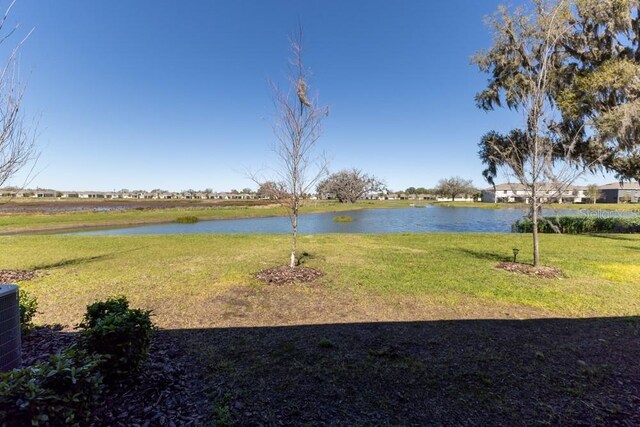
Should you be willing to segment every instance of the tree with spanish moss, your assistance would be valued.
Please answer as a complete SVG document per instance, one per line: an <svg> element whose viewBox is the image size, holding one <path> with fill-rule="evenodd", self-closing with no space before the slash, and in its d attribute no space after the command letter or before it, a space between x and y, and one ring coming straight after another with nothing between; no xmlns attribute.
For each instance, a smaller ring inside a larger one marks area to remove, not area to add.
<svg viewBox="0 0 640 427"><path fill-rule="evenodd" d="M317 146L321 133L323 120L329 115L328 107L319 104L316 96L311 95L309 80L310 71L305 65L303 59L303 32L301 26L290 40L292 57L289 66L289 80L287 89L283 90L272 83L276 119L273 127L276 143L274 148L279 162L273 169L276 177L270 180L260 179L253 175L252 179L260 185L270 181L270 185L262 185L261 189L266 197L276 200L286 209L291 223L291 239L289 265L293 269L297 264L297 245L300 209L306 196L327 173L327 162L323 155L317 152Z"/></svg>
<svg viewBox="0 0 640 427"><path fill-rule="evenodd" d="M481 70L491 75L487 87L476 96L477 105L484 110L492 110L503 105L522 114L522 125L505 134L492 131L483 136L480 142L479 155L486 167L482 174L490 184L495 185L494 180L501 171L510 182L514 181L524 187L530 206L529 215L532 221L533 253L533 264L538 267L540 260L538 226L539 220L543 220L542 207L545 202L562 196L571 184L587 170L598 167L605 158L601 154L587 159L582 156L583 126L564 126L555 96L558 92L558 79L565 71L568 55L562 47L572 32L570 21L572 3L568 0L551 1L543 0L533 0L531 9L519 8L513 11L501 6L498 12L489 22L494 34L494 43L490 49L477 55L474 60Z"/></svg>

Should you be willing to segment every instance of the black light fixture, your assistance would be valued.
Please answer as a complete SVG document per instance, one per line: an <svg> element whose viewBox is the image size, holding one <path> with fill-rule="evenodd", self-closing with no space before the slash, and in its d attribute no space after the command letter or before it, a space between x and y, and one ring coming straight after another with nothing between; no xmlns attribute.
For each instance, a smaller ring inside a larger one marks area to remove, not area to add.
<svg viewBox="0 0 640 427"><path fill-rule="evenodd" d="M513 253L514 259L513 257L513 262L516 263L516 259L519 252L519 249L517 248L513 248Z"/></svg>

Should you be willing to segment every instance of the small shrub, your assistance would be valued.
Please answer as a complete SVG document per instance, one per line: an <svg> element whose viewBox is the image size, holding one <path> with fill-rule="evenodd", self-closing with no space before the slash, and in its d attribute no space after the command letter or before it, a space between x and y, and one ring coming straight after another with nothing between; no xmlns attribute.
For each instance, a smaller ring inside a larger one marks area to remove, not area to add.
<svg viewBox="0 0 640 427"><path fill-rule="evenodd" d="M27 292L20 290L19 293L19 311L21 331L22 335L25 336L29 334L32 330L34 326L33 322L33 318L37 311L38 304L36 298Z"/></svg>
<svg viewBox="0 0 640 427"><path fill-rule="evenodd" d="M89 425L95 405L99 400L104 387L99 369L102 357L90 356L74 347L56 355L52 355L49 360L32 366L0 374L0 418L3 426L26 426Z"/></svg>
<svg viewBox="0 0 640 427"><path fill-rule="evenodd" d="M339 223L346 223L354 221L352 220L354 219L350 216L337 216L333 218L333 221Z"/></svg>
<svg viewBox="0 0 640 427"><path fill-rule="evenodd" d="M106 360L103 364L103 372L107 380L113 380L127 376L136 371L148 357L152 337L155 327L151 320L151 311L138 309L128 309L128 302L125 297L118 297L90 305L85 316L85 321L79 325L80 332L80 341L83 348L91 354L105 355Z"/></svg>
<svg viewBox="0 0 640 427"><path fill-rule="evenodd" d="M111 297L104 301L96 302L88 306L83 321L79 326L82 329L88 329L94 327L98 321L111 314L121 314L126 313L129 308L129 303L125 296L120 295L118 296Z"/></svg>
<svg viewBox="0 0 640 427"><path fill-rule="evenodd" d="M198 217L194 216L184 216L182 217L178 217L176 220L177 223L188 224L196 223L199 221Z"/></svg>

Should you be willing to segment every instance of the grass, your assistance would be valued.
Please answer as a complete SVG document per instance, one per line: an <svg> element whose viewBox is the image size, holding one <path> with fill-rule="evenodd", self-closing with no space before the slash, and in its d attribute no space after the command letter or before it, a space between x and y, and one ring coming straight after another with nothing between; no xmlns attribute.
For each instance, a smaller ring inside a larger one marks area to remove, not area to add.
<svg viewBox="0 0 640 427"><path fill-rule="evenodd" d="M354 304L353 320L363 320L380 308L375 317L411 316L415 313L398 309L409 299L417 312L426 307L436 308L445 315L491 316L505 311L528 316L622 316L640 314L640 236L630 235L583 236L541 235L543 262L560 268L566 277L560 280L543 280L515 275L493 268L497 262L511 259L513 247L520 247L519 262L531 262L530 237L526 235L456 234L358 235L310 235L300 237L300 250L309 253L303 264L327 271L322 288L297 287L274 290L259 284L251 277L256 271L283 264L287 258L288 237L269 235L195 235L134 236L88 236L36 235L6 236L1 239L0 266L7 269L39 269L45 274L22 285L41 302L39 322L77 324L86 305L97 299L117 294L126 294L134 305L155 310L158 323L164 328L209 327L222 323L234 325L234 315L248 310L252 313L235 319L244 324L270 324L334 320L333 314L316 311L312 305L328 297L326 304ZM287 304L291 305L286 313L280 309Z"/></svg>
<svg viewBox="0 0 640 427"><path fill-rule="evenodd" d="M616 420L634 420L634 392L640 373L637 362L640 304L640 235L541 235L543 262L563 269L563 279L537 279L494 269L495 263L512 258L512 247L520 247L519 261L531 262L530 236L511 234L401 234L392 235L303 235L298 244L306 266L323 269L328 275L315 285L268 286L252 279L255 271L283 264L287 260L288 236L275 235L209 235L113 236L20 235L0 237L0 267L10 269L39 269L38 277L20 284L40 301L36 323L75 325L80 321L86 305L112 295L125 294L133 306L154 310L156 323L192 356L210 383L212 423L248 425L295 422L317 424L324 420L346 425L458 423L541 424L611 424Z"/></svg>
<svg viewBox="0 0 640 427"><path fill-rule="evenodd" d="M197 223L199 220L199 218L195 216L182 216L184 217L179 217L176 219L176 223L187 224Z"/></svg>
<svg viewBox="0 0 640 427"><path fill-rule="evenodd" d="M346 223L354 221L352 220L354 219L350 216L337 216L333 218L333 221L339 223Z"/></svg>

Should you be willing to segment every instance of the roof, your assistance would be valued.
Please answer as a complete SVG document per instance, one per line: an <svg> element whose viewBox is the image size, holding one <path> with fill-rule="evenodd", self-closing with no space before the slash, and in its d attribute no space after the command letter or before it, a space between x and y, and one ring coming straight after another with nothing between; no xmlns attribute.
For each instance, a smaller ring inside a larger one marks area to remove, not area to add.
<svg viewBox="0 0 640 427"><path fill-rule="evenodd" d="M626 182L622 184L619 182L613 182L615 183L610 183L605 185L599 186L598 189L603 190L621 190L619 189L630 190L628 189L635 190L640 189L640 184L637 182Z"/></svg>
<svg viewBox="0 0 640 427"><path fill-rule="evenodd" d="M520 183L504 183L502 184L498 184L495 186L495 190L500 191L508 190L517 191L526 191L530 188ZM550 184L540 184L539 189L540 191L558 190L558 187L554 186ZM564 186L560 185L559 187L565 190L584 190L588 187L582 186L573 186L575 185ZM490 187L485 189L485 191L494 191L494 187Z"/></svg>

